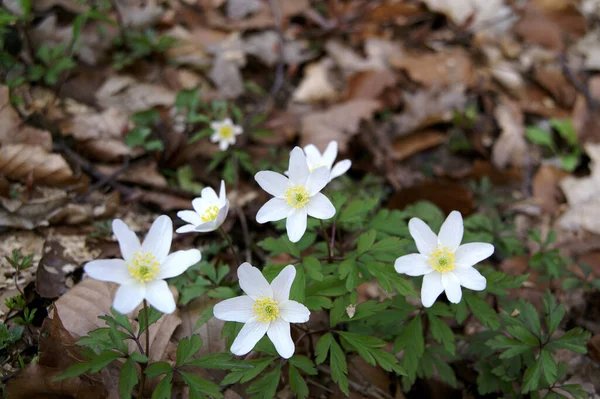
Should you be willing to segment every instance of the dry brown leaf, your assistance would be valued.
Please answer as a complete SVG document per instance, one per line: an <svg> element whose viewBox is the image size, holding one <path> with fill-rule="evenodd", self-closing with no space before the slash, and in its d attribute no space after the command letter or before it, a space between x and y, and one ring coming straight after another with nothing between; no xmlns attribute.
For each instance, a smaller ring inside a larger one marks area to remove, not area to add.
<svg viewBox="0 0 600 399"><path fill-rule="evenodd" d="M387 206L390 209L403 209L410 204L425 200L433 203L442 209L445 213L449 213L454 210L458 210L464 215L470 215L476 208L473 193L463 185L452 180L444 179L440 179L435 181L425 181L399 191L390 197Z"/></svg>
<svg viewBox="0 0 600 399"><path fill-rule="evenodd" d="M327 52L336 63L344 72L348 76L360 71L373 70L384 70L389 69L389 63L388 61L391 56L396 56L403 53L402 47L398 43L378 38L368 38L364 44L364 50L366 57L361 56L355 51L344 43L333 39L327 42L325 46Z"/></svg>
<svg viewBox="0 0 600 399"><path fill-rule="evenodd" d="M596 143L600 142L600 112L591 108L586 99L583 95L579 95L575 103L572 116L573 125L578 137L579 143L584 143L591 142ZM596 102L600 102L600 77L596 76L589 80L588 84L590 93Z"/></svg>
<svg viewBox="0 0 600 399"><path fill-rule="evenodd" d="M109 314L115 292L118 286L112 283L103 282L87 278L75 286L55 302L55 306L59 311L66 330L73 335L84 336L90 331L105 326L105 322L97 317L102 315ZM162 360L167 351L171 337L181 322L177 309L174 313L161 317L158 322L150 326L150 353L152 360L157 361ZM138 316L135 310L129 317L135 327L138 323L132 318ZM130 349L134 350L136 346L134 342L129 341Z"/></svg>
<svg viewBox="0 0 600 399"><path fill-rule="evenodd" d="M345 97L346 100L361 98L376 99L388 88L395 86L398 80L398 78L395 72L387 70L376 70L371 71L365 71L354 74L350 79L348 85L348 92Z"/></svg>
<svg viewBox="0 0 600 399"><path fill-rule="evenodd" d="M32 3L33 8L37 11L45 11L53 7L57 6L76 14L82 13L86 11L88 7L85 6L83 2L75 0L37 0Z"/></svg>
<svg viewBox="0 0 600 399"><path fill-rule="evenodd" d="M332 140L338 141L341 152L347 151L348 140L358 132L361 120L371 118L374 112L380 108L380 102L369 99L358 99L330 107L327 111L317 112L308 115L303 118L301 128L301 145L313 144L320 148L325 148L328 143Z"/></svg>
<svg viewBox="0 0 600 399"><path fill-rule="evenodd" d="M10 100L10 89L6 86L0 86L0 124L2 128L0 131L0 146L12 144L21 144L36 145L41 147L47 151L51 151L52 145L52 138L50 132L31 127L24 123L17 112L13 109Z"/></svg>
<svg viewBox="0 0 600 399"><path fill-rule="evenodd" d="M184 65L191 65L199 67L208 67L211 63L211 58L205 51L207 45L215 43L205 41L207 37L206 32L208 31L210 36L222 36L218 41L224 40L226 37L222 32L212 31L202 28L190 31L179 25L164 33L177 40L178 45L171 47L166 50L166 56L174 63Z"/></svg>
<svg viewBox="0 0 600 399"><path fill-rule="evenodd" d="M70 167L61 155L49 153L43 147L20 144L6 145L0 148L0 174L12 179L27 179L31 173L34 183L50 185L62 185L74 182L73 172Z"/></svg>
<svg viewBox="0 0 600 399"><path fill-rule="evenodd" d="M159 188L160 187L167 187L167 181L163 174L158 172L158 166L156 161L150 161L143 164L139 164L129 167L127 171L118 175L117 180L127 182L150 186ZM97 165L97 169L103 174L108 176L118 171L120 167L112 165Z"/></svg>
<svg viewBox="0 0 600 399"><path fill-rule="evenodd" d="M487 29L499 32L507 30L513 22L511 8L506 5L504 0L423 0L430 10L439 12L444 14L449 18L457 25L461 26L467 24L469 29L473 32L480 32Z"/></svg>
<svg viewBox="0 0 600 399"><path fill-rule="evenodd" d="M260 11L248 18L233 21L222 14L219 10L212 8L205 10L206 18L211 26L230 31L251 30L257 30L274 27L276 24L270 7L263 7ZM279 2L281 19L286 20L293 16L298 14L311 7L309 0L287 0Z"/></svg>
<svg viewBox="0 0 600 399"><path fill-rule="evenodd" d="M201 316L201 312L220 301L204 295L193 300L184 307L180 312L182 323L177 329L174 334L174 338L178 340L196 333L200 334L204 343L199 352L199 356L205 355L211 353L218 353L225 352L227 348L226 341L221 337L221 332L224 322L213 317L196 331L195 326Z"/></svg>
<svg viewBox="0 0 600 399"><path fill-rule="evenodd" d="M405 111L398 116L394 117L394 121L396 126L396 134L401 135L439 123L451 121L453 111L463 109L466 103L465 87L461 85L456 85L445 89L433 88L425 90L421 90L413 94L408 92L404 93Z"/></svg>
<svg viewBox="0 0 600 399"><path fill-rule="evenodd" d="M163 86L141 82L130 76L120 75L115 75L108 78L96 93L97 102L106 108L115 108L130 114L158 106L162 106L169 107L173 105L175 100L175 93Z"/></svg>
<svg viewBox="0 0 600 399"><path fill-rule="evenodd" d="M427 130L400 137L395 140L392 145L393 152L392 152L394 160L398 160L399 161L407 158L417 153L444 143L446 140L446 136L438 131L432 130Z"/></svg>
<svg viewBox="0 0 600 399"><path fill-rule="evenodd" d="M396 68L405 69L412 80L427 86L445 86L459 83L466 86L470 86L474 73L471 59L465 51L460 49L454 49L433 53L406 53L399 55L393 55L389 60L391 65Z"/></svg>
<svg viewBox="0 0 600 399"><path fill-rule="evenodd" d="M312 102L331 101L335 99L339 96L338 90L334 86L329 75L333 64L331 59L326 58L318 62L314 63L307 66L302 80L294 92L293 97L294 101L301 102Z"/></svg>
<svg viewBox="0 0 600 399"><path fill-rule="evenodd" d="M247 36L244 40L244 50L247 54L255 56L268 66L274 66L279 60L280 55L278 50L281 46L279 34L273 30L268 30ZM309 50L309 42L305 40L296 40L292 37L286 37L283 47L283 58L286 64L294 65L303 63L316 55Z"/></svg>
<svg viewBox="0 0 600 399"><path fill-rule="evenodd" d="M510 165L515 166L523 166L529 162L529 156L526 141L524 135L524 117L522 112L517 103L509 100L505 100L497 106L493 113L502 132L494 144L492 152L492 160L495 166L499 168L504 168Z"/></svg>
<svg viewBox="0 0 600 399"><path fill-rule="evenodd" d="M152 26L159 21L165 11L159 4L158 0L147 0L143 1L135 0L123 0L115 2L118 9L123 25L127 27L139 28L146 28Z"/></svg>
<svg viewBox="0 0 600 399"><path fill-rule="evenodd" d="M260 0L228 0L226 9L227 17L234 20L238 20L242 19L263 9L265 4Z"/></svg>
<svg viewBox="0 0 600 399"><path fill-rule="evenodd" d="M562 179L569 175L568 173L551 165L542 165L535 174L532 184L532 191L533 197L541 206L544 211L554 215L558 210L561 203L562 194L559 188L559 184Z"/></svg>
<svg viewBox="0 0 600 399"><path fill-rule="evenodd" d="M36 290L39 295L44 298L56 298L63 294L67 291L66 280L66 275L73 272L78 266L73 259L64 254L65 249L58 241L48 240L44 243L43 256L39 263L36 275Z"/></svg>

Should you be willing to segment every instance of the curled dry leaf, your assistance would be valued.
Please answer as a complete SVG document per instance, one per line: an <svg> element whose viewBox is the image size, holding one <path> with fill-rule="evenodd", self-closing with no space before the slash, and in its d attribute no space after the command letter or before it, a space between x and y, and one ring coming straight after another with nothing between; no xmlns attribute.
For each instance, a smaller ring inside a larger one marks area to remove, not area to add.
<svg viewBox="0 0 600 399"><path fill-rule="evenodd" d="M338 141L341 153L346 151L348 143L351 137L358 133L360 122L364 119L370 118L373 114L380 106L380 102L370 99L357 99L330 107L327 111L317 112L308 115L303 118L301 126L301 145L313 144L320 148L325 148L330 141L334 140Z"/></svg>
<svg viewBox="0 0 600 399"><path fill-rule="evenodd" d="M121 173L116 177L117 181L121 181L156 187L166 187L168 183L164 175L158 172L158 165L156 161L151 161L141 164L137 164L128 168L125 172ZM98 170L104 175L109 176L118 171L121 167L110 165L97 165Z"/></svg>
<svg viewBox="0 0 600 399"><path fill-rule="evenodd" d="M35 183L50 185L64 185L74 182L74 176L70 167L64 159L60 155L47 152L44 148L37 146L33 146L21 144L15 144L13 145L7 145L0 148L0 174L12 179L27 179L31 174Z"/></svg>
<svg viewBox="0 0 600 399"><path fill-rule="evenodd" d="M484 30L492 30L495 32L504 32L511 26L514 21L512 17L513 11L506 5L504 0L424 0L424 2L430 10L439 12L444 14L456 24L462 26L467 24L470 31L479 33Z"/></svg>
<svg viewBox="0 0 600 399"><path fill-rule="evenodd" d="M427 86L446 86L458 83L469 86L473 78L474 71L471 59L465 51L460 49L454 49L447 51L442 51L434 53L407 53L390 56L390 64L396 68L405 69L412 80Z"/></svg>
<svg viewBox="0 0 600 399"><path fill-rule="evenodd" d="M388 59L393 55L397 56L403 52L401 46L394 42L377 38L370 38L365 41L364 47L365 57L359 54L342 42L335 40L328 41L325 46L327 52L335 61L338 66L343 70L346 75L351 75L355 72L369 70L384 70L389 69L389 64Z"/></svg>
<svg viewBox="0 0 600 399"><path fill-rule="evenodd" d="M229 31L252 30L258 30L277 26L270 7L262 7L260 10L249 17L235 21L233 21L222 14L220 10L213 8L205 9L206 19L211 26ZM279 2L281 20L285 21L294 16L310 8L310 0L288 0ZM247 2L243 0L238 0L238 4L239 2Z"/></svg>
<svg viewBox="0 0 600 399"><path fill-rule="evenodd" d="M529 156L527 146L524 135L524 116L518 104L509 100L505 100L497 106L494 112L496 118L501 129L501 133L494 145L492 152L492 160L495 166L499 168L504 168L509 165L518 166L525 166L529 161Z"/></svg>
<svg viewBox="0 0 600 399"><path fill-rule="evenodd" d="M58 297L66 292L68 288L66 285L66 276L74 271L78 267L73 260L64 254L64 248L58 241L47 240L44 245L43 256L39 263L36 275L36 290L41 297L46 298L54 298Z"/></svg>
<svg viewBox="0 0 600 399"><path fill-rule="evenodd" d="M243 47L243 42L238 32L230 34L227 39L222 41L215 45L209 46L209 50L215 57L209 76L217 87L221 95L226 98L234 98L242 94L244 90L243 78L239 69L246 65L246 56Z"/></svg>
<svg viewBox="0 0 600 399"><path fill-rule="evenodd" d="M238 20L242 19L263 9L265 4L260 0L228 0L226 9L227 17L234 20Z"/></svg>
<svg viewBox="0 0 600 399"><path fill-rule="evenodd" d="M352 99L362 98L377 99L387 89L395 86L398 80L398 78L395 72L387 70L373 70L369 71L358 72L351 77L348 84L348 91L345 96L347 100Z"/></svg>
<svg viewBox="0 0 600 399"><path fill-rule="evenodd" d="M535 175L532 184L532 191L533 197L541 206L544 211L551 214L555 214L559 209L560 204L564 199L560 190L559 184L562 179L569 175L568 173L551 165L541 165Z"/></svg>
<svg viewBox="0 0 600 399"><path fill-rule="evenodd" d="M163 86L141 82L130 76L120 75L115 75L108 78L96 93L96 99L102 106L108 108L113 107L129 114L159 106L169 107L173 105L175 100L175 93Z"/></svg>
<svg viewBox="0 0 600 399"><path fill-rule="evenodd" d="M580 143L593 142L600 142L600 113L590 105L583 95L579 95L576 100L573 110L572 119L574 128ZM589 80L588 84L590 94L596 103L600 103L600 77L596 76Z"/></svg>
<svg viewBox="0 0 600 399"><path fill-rule="evenodd" d="M337 98L339 94L337 90L332 83L330 76L330 71L333 65L333 60L326 58L318 62L307 65L304 77L294 92L293 97L294 101L301 102L312 102L331 101Z"/></svg>
<svg viewBox="0 0 600 399"><path fill-rule="evenodd" d="M392 155L394 159L400 161L427 149L440 145L446 141L446 136L438 131L432 130L426 130L397 138L392 145Z"/></svg>
<svg viewBox="0 0 600 399"><path fill-rule="evenodd" d="M179 25L166 32L167 35L177 40L178 45L171 47L166 50L166 55L174 64L189 65L206 68L212 63L210 57L205 50L207 43L203 40L214 35L223 35L221 32L209 33L209 36L205 34L207 30L201 28L194 31L190 31Z"/></svg>
<svg viewBox="0 0 600 399"><path fill-rule="evenodd" d="M139 0L126 0L114 2L116 5L124 26L138 29L150 27L160 20L165 11L159 4L158 0L148 0L140 2Z"/></svg>
<svg viewBox="0 0 600 399"><path fill-rule="evenodd" d="M29 126L22 121L19 115L13 108L10 102L10 89L6 86L0 86L0 124L2 128L0 131L0 145L19 144L37 145L47 151L51 151L52 145L52 138L50 132Z"/></svg>

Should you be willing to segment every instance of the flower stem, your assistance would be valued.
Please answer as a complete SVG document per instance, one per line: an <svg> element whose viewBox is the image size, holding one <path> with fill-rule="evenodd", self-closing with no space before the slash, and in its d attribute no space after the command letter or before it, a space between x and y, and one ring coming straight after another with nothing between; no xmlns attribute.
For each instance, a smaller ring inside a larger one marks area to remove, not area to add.
<svg viewBox="0 0 600 399"><path fill-rule="evenodd" d="M330 241L329 236L329 235L326 228L325 227L323 220L320 220L321 227L328 249L328 262L331 263L333 262L333 240Z"/></svg>
<svg viewBox="0 0 600 399"><path fill-rule="evenodd" d="M221 225L219 228L220 233L227 242L231 252L235 259L236 265L239 266L240 264L239 257L237 252L233 245L232 241L230 237L225 231Z"/></svg>
<svg viewBox="0 0 600 399"><path fill-rule="evenodd" d="M146 365L150 362L150 354L149 331L149 325L148 306L147 302L144 298L143 303L143 308L145 319L146 324L145 333L145 355L148 359L148 363ZM144 389L145 381L146 377L145 372L146 367L143 365L141 365L141 374L139 392L139 397L142 398Z"/></svg>

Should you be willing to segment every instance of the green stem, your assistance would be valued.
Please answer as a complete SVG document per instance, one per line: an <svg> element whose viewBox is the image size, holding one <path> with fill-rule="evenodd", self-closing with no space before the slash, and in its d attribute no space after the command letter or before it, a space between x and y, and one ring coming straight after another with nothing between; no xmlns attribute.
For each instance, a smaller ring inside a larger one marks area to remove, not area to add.
<svg viewBox="0 0 600 399"><path fill-rule="evenodd" d="M240 264L239 257L237 252L233 245L232 241L230 237L225 231L221 225L219 228L220 233L227 242L231 252L235 259L236 265L239 266Z"/></svg>
<svg viewBox="0 0 600 399"><path fill-rule="evenodd" d="M143 308L145 319L146 324L145 335L145 355L148 359L148 363L141 365L141 374L139 392L139 397L142 398L145 384L146 377L145 372L146 366L150 361L150 354L149 331L149 324L148 305L146 300L144 298L143 303Z"/></svg>
<svg viewBox="0 0 600 399"><path fill-rule="evenodd" d="M320 223L321 227L326 243L328 250L328 262L331 263L333 262L333 252L331 242L329 238L329 235L322 219L320 219Z"/></svg>

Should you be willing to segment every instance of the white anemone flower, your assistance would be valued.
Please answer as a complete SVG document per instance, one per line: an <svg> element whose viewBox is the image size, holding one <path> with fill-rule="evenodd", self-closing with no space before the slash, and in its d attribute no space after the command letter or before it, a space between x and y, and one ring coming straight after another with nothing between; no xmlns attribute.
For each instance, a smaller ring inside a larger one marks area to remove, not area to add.
<svg viewBox="0 0 600 399"><path fill-rule="evenodd" d="M326 166L322 166L312 171L309 170L305 154L299 147L295 147L291 152L288 171L289 178L281 174L271 171L261 171L256 174L255 178L261 188L275 197L264 204L258 212L256 218L257 222L262 224L267 222L280 220L286 218L286 227L288 236L291 242L298 242L306 231L308 215L318 219L328 219L334 216L336 211L330 200L320 192L329 182L330 173Z"/></svg>
<svg viewBox="0 0 600 399"><path fill-rule="evenodd" d="M142 245L134 232L121 220L115 219L112 224L113 231L118 241L123 259L110 259L89 261L84 267L85 272L94 279L120 284L115 296L113 304L114 309L123 314L133 311L144 299L158 310L164 313L172 313L176 308L175 300L165 279L180 275L193 265L200 261L201 257L200 251L196 249L178 251L169 255L172 239L173 230L171 218L163 214L155 220Z"/></svg>
<svg viewBox="0 0 600 399"><path fill-rule="evenodd" d="M193 211L188 210L178 211L177 216L189 224L180 227L176 231L177 233L200 232L210 232L218 229L223 223L227 215L229 208L229 202L226 196L225 184L223 180L221 182L219 197L211 187L205 187L201 193L201 197L196 198L192 201Z"/></svg>
<svg viewBox="0 0 600 399"><path fill-rule="evenodd" d="M243 327L231 346L231 352L236 355L241 356L250 352L262 337L266 334L272 342L280 356L287 359L294 355L295 347L290 330L290 323L303 323L309 321L310 311L303 304L289 299L290 289L295 278L296 270L293 265L286 266L273 281L270 285L259 270L246 262L238 268L239 285L246 295L225 300L215 305L213 312L217 319L244 323Z"/></svg>
<svg viewBox="0 0 600 399"><path fill-rule="evenodd" d="M215 121L210 124L210 127L213 131L213 133L210 137L211 142L215 143L219 142L219 150L224 151L231 145L235 144L237 135L241 135L243 132L243 128L239 126L234 124L230 118L227 118L222 121Z"/></svg>
<svg viewBox="0 0 600 399"><path fill-rule="evenodd" d="M412 218L409 222L409 231L415 242L419 253L406 255L398 258L395 262L395 270L399 273L415 276L424 275L421 293L422 306L431 307L443 290L451 303L460 303L462 296L461 286L476 291L480 291L486 289L486 279L473 266L492 255L494 251L494 246L488 243L469 243L460 245L463 237L463 221L460 212L452 211L442 225L437 237L427 224L418 218Z"/></svg>
<svg viewBox="0 0 600 399"><path fill-rule="evenodd" d="M338 152L338 145L337 141L331 141L322 154L315 145L309 144L303 148L307 158L308 166L311 171L322 166L326 166L330 172L330 181L346 173L350 169L352 162L347 159L338 162L334 165L335 160Z"/></svg>

